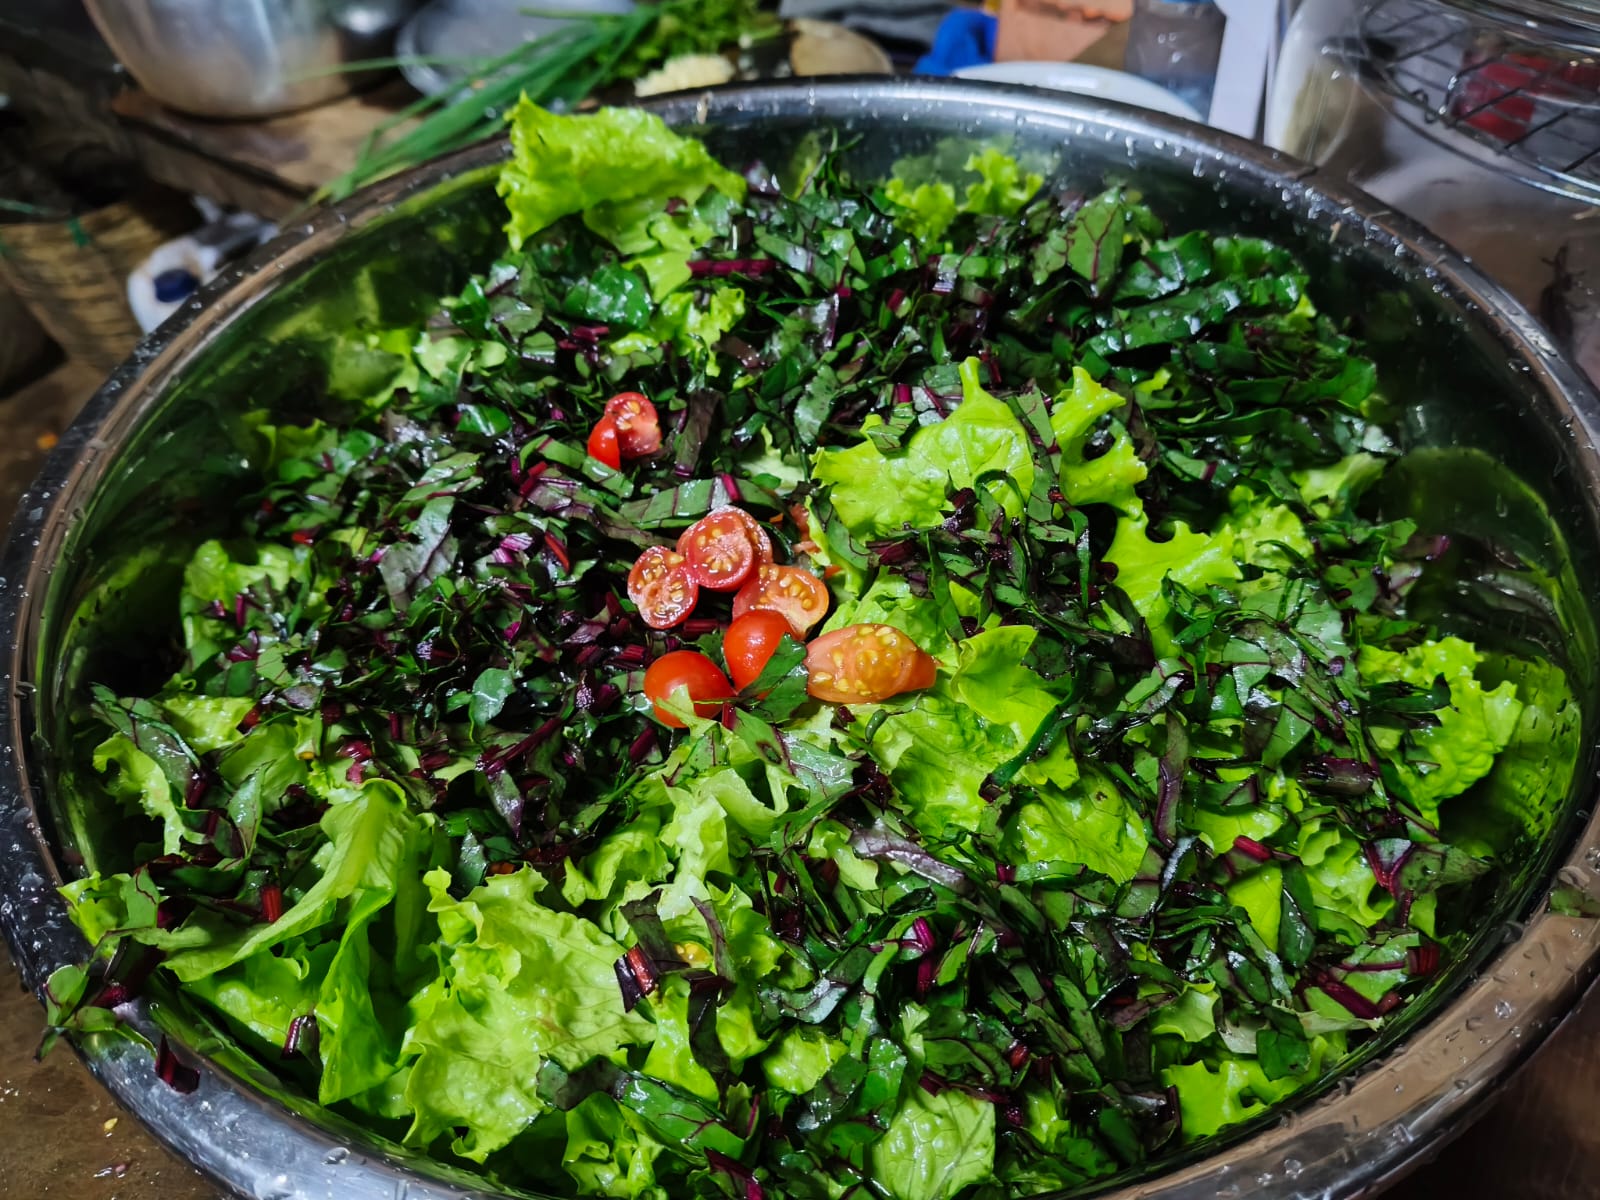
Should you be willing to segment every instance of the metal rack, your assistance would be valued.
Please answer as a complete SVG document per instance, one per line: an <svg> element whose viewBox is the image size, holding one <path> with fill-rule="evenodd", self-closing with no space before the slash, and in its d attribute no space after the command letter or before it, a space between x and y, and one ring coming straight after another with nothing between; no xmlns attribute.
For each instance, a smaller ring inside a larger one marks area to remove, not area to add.
<svg viewBox="0 0 1600 1200"><path fill-rule="evenodd" d="M1552 27L1503 10L1498 18L1486 14L1496 6L1446 7L1437 0L1377 0L1363 15L1353 50L1362 74L1401 102L1398 110L1431 136L1440 137L1539 187L1600 201L1600 24L1593 28L1593 39L1575 37L1571 25Z"/></svg>

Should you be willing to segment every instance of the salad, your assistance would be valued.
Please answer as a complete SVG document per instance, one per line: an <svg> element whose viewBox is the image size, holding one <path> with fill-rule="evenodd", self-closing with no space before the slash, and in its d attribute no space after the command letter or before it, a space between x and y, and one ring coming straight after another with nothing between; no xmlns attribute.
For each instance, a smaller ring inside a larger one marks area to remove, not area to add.
<svg viewBox="0 0 1600 1200"><path fill-rule="evenodd" d="M1469 940L1481 882L1515 842L1547 832L1578 725L1562 670L1544 656L1482 648L1417 596L1452 565L1448 535L1385 510L1381 484L1401 454L1399 409L1349 328L1318 311L1302 264L1271 242L1168 227L1130 186L1086 194L999 145L942 144L878 181L852 179L837 145L818 135L789 163L728 166L639 110L556 117L524 101L512 116L505 255L420 328L359 327L343 335L316 418L241 417L262 481L225 538L198 545L183 570L168 682L150 696L93 690L94 771L128 823L64 891L94 957L51 978L52 1027L99 1031L119 1002L148 987L203 1007L289 1085L390 1139L543 1195L935 1200L1073 1189L1146 1169L1319 1083L1376 1042ZM1518 801L1495 829L1474 799L1491 781ZM163 1043L157 1067L177 1087L193 1083Z"/></svg>

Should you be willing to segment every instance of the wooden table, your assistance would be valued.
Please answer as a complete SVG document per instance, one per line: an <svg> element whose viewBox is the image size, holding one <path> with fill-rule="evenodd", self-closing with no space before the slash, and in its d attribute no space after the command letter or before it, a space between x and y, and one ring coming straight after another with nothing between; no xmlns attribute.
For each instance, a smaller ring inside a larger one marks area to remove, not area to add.
<svg viewBox="0 0 1600 1200"><path fill-rule="evenodd" d="M316 189L350 169L367 139L416 95L402 81L392 80L382 86L306 110L256 122L209 121L172 111L138 89L125 90L112 101L112 109L122 122L146 171L158 182L254 212L271 220L281 220L302 208Z"/></svg>

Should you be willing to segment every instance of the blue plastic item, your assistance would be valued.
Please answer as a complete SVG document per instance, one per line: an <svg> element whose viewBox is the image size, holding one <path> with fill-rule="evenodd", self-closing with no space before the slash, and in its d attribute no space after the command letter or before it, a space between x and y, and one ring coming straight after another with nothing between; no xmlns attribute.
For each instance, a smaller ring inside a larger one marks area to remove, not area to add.
<svg viewBox="0 0 1600 1200"><path fill-rule="evenodd" d="M200 281L194 274L184 268L174 268L163 271L154 278L153 283L155 297L160 303L169 304L182 300L197 290Z"/></svg>
<svg viewBox="0 0 1600 1200"><path fill-rule="evenodd" d="M997 25L997 17L981 11L963 8L954 10L945 17L939 26L930 52L918 60L914 68L916 74L946 76L965 68L994 62Z"/></svg>

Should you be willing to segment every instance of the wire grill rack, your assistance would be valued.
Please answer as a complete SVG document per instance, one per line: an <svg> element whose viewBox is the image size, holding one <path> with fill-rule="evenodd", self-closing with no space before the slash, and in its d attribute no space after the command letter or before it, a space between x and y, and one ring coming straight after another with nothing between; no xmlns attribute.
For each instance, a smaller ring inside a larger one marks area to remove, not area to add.
<svg viewBox="0 0 1600 1200"><path fill-rule="evenodd" d="M1553 38L1533 22L1500 22L1442 6L1437 0L1379 0L1364 12L1356 45L1363 74L1402 102L1401 111L1415 118L1428 131L1450 130L1465 137L1465 144L1494 157L1504 169L1539 186L1600 200L1600 52Z"/></svg>

